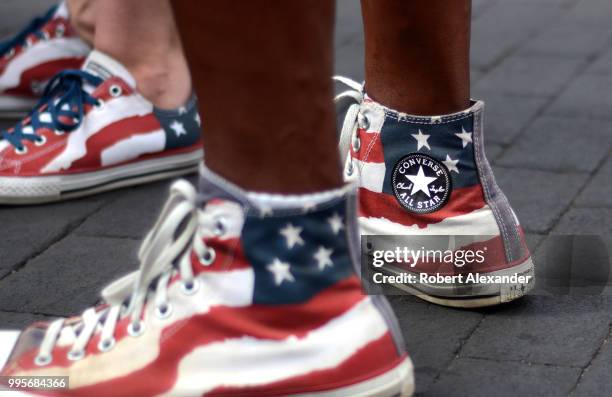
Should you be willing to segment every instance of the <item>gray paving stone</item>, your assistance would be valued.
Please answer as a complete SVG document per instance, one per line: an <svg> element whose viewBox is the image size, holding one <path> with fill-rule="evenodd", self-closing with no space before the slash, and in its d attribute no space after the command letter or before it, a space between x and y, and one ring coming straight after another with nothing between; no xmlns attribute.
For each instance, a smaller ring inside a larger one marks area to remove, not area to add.
<svg viewBox="0 0 612 397"><path fill-rule="evenodd" d="M568 17L580 24L586 29L592 29L595 27L610 27L610 15L612 15L612 3L607 0L589 0L587 1L582 1L576 2L576 7L571 10L568 14Z"/></svg>
<svg viewBox="0 0 612 397"><path fill-rule="evenodd" d="M64 203L47 205L19 207L7 206L0 206L0 223L2 231L2 237L0 241L0 279L22 264L28 259L43 251L46 247L63 236L70 230L77 225L86 217L100 207L101 203L97 201L80 200Z"/></svg>
<svg viewBox="0 0 612 397"><path fill-rule="evenodd" d="M545 296L554 298L558 297L575 299L579 302L591 300L590 303L597 307L599 316L612 322L612 275L610 267L610 260L612 252L612 244L606 244L605 236L598 236L595 231L590 233L583 231L557 233L559 232L554 231L543 239L536 251L534 257L536 280L536 288L532 291L533 295Z"/></svg>
<svg viewBox="0 0 612 397"><path fill-rule="evenodd" d="M364 64L364 49L363 42L360 38L347 43L336 49L335 65L334 70L334 74L345 76L360 82L365 79Z"/></svg>
<svg viewBox="0 0 612 397"><path fill-rule="evenodd" d="M21 313L0 311L0 330L17 330L22 329L36 322L43 321L49 321L53 319L53 316L38 315L26 313Z"/></svg>
<svg viewBox="0 0 612 397"><path fill-rule="evenodd" d="M498 0L472 0L472 19L474 20L478 18L485 10L498 3Z"/></svg>
<svg viewBox="0 0 612 397"><path fill-rule="evenodd" d="M358 40L362 40L363 36L363 31L361 11L360 3L352 0L337 0L336 5L335 43L337 48L350 41Z"/></svg>
<svg viewBox="0 0 612 397"><path fill-rule="evenodd" d="M160 210L168 195L170 181L161 181L153 184L135 187L124 190L119 198L89 218L75 231L76 235L143 238L157 218Z"/></svg>
<svg viewBox="0 0 612 397"><path fill-rule="evenodd" d="M21 270L0 281L0 310L59 315L74 315L97 302L101 288L119 276L136 269L137 264L136 257L138 242L131 240L111 238L69 236L51 247L46 252L32 260Z"/></svg>
<svg viewBox="0 0 612 397"><path fill-rule="evenodd" d="M3 14L11 17L2 17L2 23L0 27L0 38L3 38L20 30L28 23L33 16L41 14L58 2L55 0L45 0L27 1L26 7L23 0L3 0L1 5Z"/></svg>
<svg viewBox="0 0 612 397"><path fill-rule="evenodd" d="M571 174L561 174L542 171L511 168L493 167L499 185L508 197L523 227L527 232L538 233L547 233L570 204L573 198L578 194L579 190L585 182L588 174L581 173Z"/></svg>
<svg viewBox="0 0 612 397"><path fill-rule="evenodd" d="M612 90L607 88L612 86L612 74L605 75L585 73L572 81L571 83L553 103L547 110L546 113L554 116L584 118L595 118L607 120L612 119ZM608 133L612 133L612 127L607 129Z"/></svg>
<svg viewBox="0 0 612 397"><path fill-rule="evenodd" d="M569 9L573 8L572 6L578 2L575 0L539 0L536 4L531 0L504 0L504 2L511 3L532 5L537 4L547 4L551 6L554 6Z"/></svg>
<svg viewBox="0 0 612 397"><path fill-rule="evenodd" d="M521 167L562 172L592 172L609 153L612 148L612 133L608 133L609 123L592 119L575 119L543 117L535 121L516 142L513 146L509 148L497 162L499 165L515 166L519 163Z"/></svg>
<svg viewBox="0 0 612 397"><path fill-rule="evenodd" d="M612 37L612 32L608 27L602 26L586 26L582 23L572 20L571 15L567 18L563 18L557 25L548 28L541 34L527 43L519 50L519 54L524 55L546 54L551 55L576 56L591 56L601 51L609 42Z"/></svg>
<svg viewBox="0 0 612 397"><path fill-rule="evenodd" d="M485 150L487 159L491 162L495 162L495 161L503 151L505 149L501 145L493 143L485 143Z"/></svg>
<svg viewBox="0 0 612 397"><path fill-rule="evenodd" d="M454 361L450 368L438 380L424 396L454 396L487 397L494 396L498 397L535 396L541 397L552 396L567 396L580 374L580 370L575 368L534 365L526 365L522 363L508 362L499 362L487 360L461 358Z"/></svg>
<svg viewBox="0 0 612 397"><path fill-rule="evenodd" d="M471 68L470 71L470 81L472 88L478 80L483 77L484 74L485 73L480 70L476 68Z"/></svg>
<svg viewBox="0 0 612 397"><path fill-rule="evenodd" d="M546 236L542 234L538 234L528 233L525 236L527 244L532 254L536 251L536 249L541 243L545 237Z"/></svg>
<svg viewBox="0 0 612 397"><path fill-rule="evenodd" d="M609 48L607 51L599 55L591 65L587 68L586 72L592 74L612 74L612 48Z"/></svg>
<svg viewBox="0 0 612 397"><path fill-rule="evenodd" d="M504 2L499 2L488 8L472 23L472 36L471 55L472 65L480 69L488 69L513 51L522 42L545 26L551 21L559 17L565 11L558 7L552 7L548 4L524 3L520 4Z"/></svg>
<svg viewBox="0 0 612 397"><path fill-rule="evenodd" d="M513 141L518 134L526 127L528 123L540 110L546 102L545 98L525 97L521 97L506 95L483 94L482 98L485 102L485 142L492 142L506 145Z"/></svg>
<svg viewBox="0 0 612 397"><path fill-rule="evenodd" d="M595 207L612 207L612 180L612 155L609 154L607 160L595 174L588 184L577 198L576 203L577 206Z"/></svg>
<svg viewBox="0 0 612 397"><path fill-rule="evenodd" d="M564 266L572 266L572 276L582 278L576 284L585 286L584 291L574 288L573 292L585 294L594 294L603 296L604 306L600 312L612 323L612 221L612 208L571 208L560 220L551 233L550 239L556 239L561 242L557 242L552 247L553 255L557 253L557 247L564 242L557 235L581 236L578 248L572 247L571 257ZM549 268L554 269L555 263L555 257L551 260L544 262Z"/></svg>
<svg viewBox="0 0 612 397"><path fill-rule="evenodd" d="M571 208L561 219L559 223L552 232L560 234L599 234L608 238L612 238L612 208Z"/></svg>
<svg viewBox="0 0 612 397"><path fill-rule="evenodd" d="M537 56L512 56L506 59L478 81L474 88L476 93L484 94L489 93L547 97L552 96L559 92L569 79L585 64L585 60L578 58L562 58L551 56Z"/></svg>
<svg viewBox="0 0 612 397"><path fill-rule="evenodd" d="M600 351L589 367L585 371L582 376L575 391L571 396L580 397L595 396L604 394L604 391L612 390L612 378L610 375L612 372L612 341L609 334L608 339L603 344Z"/></svg>
<svg viewBox="0 0 612 397"><path fill-rule="evenodd" d="M488 314L464 346L460 354L463 357L492 359L498 361L523 361L529 363L550 365L583 367L587 365L608 333L608 319L600 315L601 307L599 297L555 296L529 296L521 301L496 309L494 313Z"/></svg>
<svg viewBox="0 0 612 397"><path fill-rule="evenodd" d="M449 364L460 347L463 340L471 334L473 330L481 320L482 315L476 312L460 311L441 307L424 302L413 296L390 296L390 301L399 319L409 353L416 367L416 374L417 392L421 393L427 389L435 377Z"/></svg>

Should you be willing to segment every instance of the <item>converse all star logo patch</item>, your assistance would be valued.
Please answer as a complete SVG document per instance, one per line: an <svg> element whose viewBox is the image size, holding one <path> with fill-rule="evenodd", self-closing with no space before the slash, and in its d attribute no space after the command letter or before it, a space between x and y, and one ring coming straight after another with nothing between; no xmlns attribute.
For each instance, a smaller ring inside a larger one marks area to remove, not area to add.
<svg viewBox="0 0 612 397"><path fill-rule="evenodd" d="M421 214L435 212L441 208L447 203L452 189L450 174L447 168L440 162L429 156L418 153L413 153L404 157L398 161L393 170L392 179L393 191L396 198L400 205L409 212Z"/></svg>

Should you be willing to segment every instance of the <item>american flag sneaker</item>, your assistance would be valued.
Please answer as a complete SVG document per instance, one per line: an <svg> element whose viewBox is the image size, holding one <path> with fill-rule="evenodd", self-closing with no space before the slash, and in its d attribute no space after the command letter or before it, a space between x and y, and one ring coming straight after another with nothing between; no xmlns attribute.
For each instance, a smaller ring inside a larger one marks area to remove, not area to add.
<svg viewBox="0 0 612 397"><path fill-rule="evenodd" d="M81 70L62 71L51 80L39 105L24 119L13 128L0 133L0 204L22 204L54 201L76 197L196 171L203 156L199 117L194 96L183 106L173 110L158 109L136 91L134 77L119 63L98 51L92 51Z"/></svg>
<svg viewBox="0 0 612 397"><path fill-rule="evenodd" d="M124 397L171 396L261 397L265 396L404 397L411 395L414 386L412 368L394 317L384 297L363 295L355 268L353 241L357 236L351 188L292 198L246 193L208 170L202 168L200 196L187 181L176 181L171 188L171 195L156 224L145 239L140 251L140 269L118 280L103 290L104 304L85 311L81 317L36 324L21 333L1 374L7 376L69 376L69 389L23 395ZM4 334L6 343L14 342L14 334Z"/></svg>
<svg viewBox="0 0 612 397"><path fill-rule="evenodd" d="M0 43L0 117L19 117L25 115L36 104L49 80L62 70L79 68L91 49L83 40L79 38L70 23L68 10L64 1L50 9L45 15L33 19L23 30L12 37Z"/></svg>
<svg viewBox="0 0 612 397"><path fill-rule="evenodd" d="M362 236L385 236L383 245L392 246L396 243L416 251L420 248L434 248L446 253L447 248L456 254L468 250L483 257L466 264L462 261L413 256L411 263L391 263L380 268L391 276L405 273L414 277L415 282L393 284L432 303L456 307L475 307L493 305L513 300L526 294L534 285L534 268L521 226L507 199L496 183L484 151L483 132L483 101L474 101L469 109L458 113L431 117L412 116L389 109L366 96L360 83L341 77L336 79L352 87L337 98L350 97L359 102L350 106L345 119L340 140L341 153L345 159L345 179L356 182L359 187L359 223ZM429 276L462 276L444 279Z"/></svg>

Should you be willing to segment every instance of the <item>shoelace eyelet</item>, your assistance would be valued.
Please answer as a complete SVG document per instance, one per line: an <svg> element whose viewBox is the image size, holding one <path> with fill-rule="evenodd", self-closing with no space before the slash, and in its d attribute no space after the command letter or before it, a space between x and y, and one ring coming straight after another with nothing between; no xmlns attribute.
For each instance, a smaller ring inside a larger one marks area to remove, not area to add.
<svg viewBox="0 0 612 397"><path fill-rule="evenodd" d="M12 48L7 52L6 57L9 58L15 55L15 48Z"/></svg>
<svg viewBox="0 0 612 397"><path fill-rule="evenodd" d="M24 48L28 48L32 46L33 43L32 42L30 39L26 39L25 43L24 44Z"/></svg>
<svg viewBox="0 0 612 397"><path fill-rule="evenodd" d="M52 356L50 355L43 356L37 355L34 360L34 363L38 366L45 366L51 363L52 361Z"/></svg>
<svg viewBox="0 0 612 397"><path fill-rule="evenodd" d="M172 305L169 303L165 303L155 308L155 312L156 316L160 319L164 319L169 318L172 312Z"/></svg>
<svg viewBox="0 0 612 397"><path fill-rule="evenodd" d="M352 176L352 175L354 171L354 167L352 159L349 160L349 166L348 164L347 170L346 172L347 176Z"/></svg>
<svg viewBox="0 0 612 397"><path fill-rule="evenodd" d="M36 146L40 146L44 145L47 141L46 137L43 135L39 135L38 139L34 141L34 143Z"/></svg>
<svg viewBox="0 0 612 397"><path fill-rule="evenodd" d="M192 279L192 280L185 282L186 281L181 282L181 291L186 295L192 295L196 293L199 288L199 283L197 279Z"/></svg>
<svg viewBox="0 0 612 397"><path fill-rule="evenodd" d="M21 148L17 148L13 151L17 154L20 155L24 155L29 152L26 146L22 146Z"/></svg>
<svg viewBox="0 0 612 397"><path fill-rule="evenodd" d="M65 31L65 26L62 24L58 24L55 29L55 33L57 37L61 37L64 35Z"/></svg>
<svg viewBox="0 0 612 397"><path fill-rule="evenodd" d="M216 223L213 232L217 237L224 235L226 231L226 220L223 218L219 218Z"/></svg>
<svg viewBox="0 0 612 397"><path fill-rule="evenodd" d="M84 350L72 351L72 350L68 352L67 357L69 360L73 361L77 361L83 359L85 356L85 352Z"/></svg>
<svg viewBox="0 0 612 397"><path fill-rule="evenodd" d="M208 248L200 258L200 263L204 266L209 266L215 261L216 255L216 251L212 248Z"/></svg>
<svg viewBox="0 0 612 397"><path fill-rule="evenodd" d="M369 118L361 113L359 113L358 116L358 124L359 128L366 130L370 127L370 122Z"/></svg>
<svg viewBox="0 0 612 397"><path fill-rule="evenodd" d="M46 85L39 103L45 103L45 106L41 105L32 111L26 122L17 125L11 130L0 131L0 137L10 143L14 148L18 148L17 153L22 154L27 152L23 149L24 143L28 148L33 149L24 140L34 141L38 139L38 135L32 135L33 130L38 129L41 123L45 123L45 127L51 127L56 135L62 135L78 128L83 121L83 117L87 110L98 100L83 88L85 83L97 87L103 82L102 78L82 70L64 70L53 77Z"/></svg>
<svg viewBox="0 0 612 397"><path fill-rule="evenodd" d="M109 94L113 97L119 97L122 93L122 89L120 86L116 85L111 85L109 88Z"/></svg>
<svg viewBox="0 0 612 397"><path fill-rule="evenodd" d="M105 102L103 100L99 99L98 99L96 103L95 102L94 107L96 110L100 110L104 108Z"/></svg>
<svg viewBox="0 0 612 397"><path fill-rule="evenodd" d="M358 152L359 151L361 146L361 142L360 137L356 134L352 142L352 147L354 152Z"/></svg>
<svg viewBox="0 0 612 397"><path fill-rule="evenodd" d="M145 329L144 325L142 321L141 321L134 323L130 322L127 328L127 331L130 336L137 337L143 334Z"/></svg>
<svg viewBox="0 0 612 397"><path fill-rule="evenodd" d="M98 350L101 352L106 352L110 350L114 347L115 343L115 338L111 338L102 340L100 340L97 346Z"/></svg>
<svg viewBox="0 0 612 397"><path fill-rule="evenodd" d="M54 130L55 135L60 136L64 135L65 133L65 131L58 130Z"/></svg>

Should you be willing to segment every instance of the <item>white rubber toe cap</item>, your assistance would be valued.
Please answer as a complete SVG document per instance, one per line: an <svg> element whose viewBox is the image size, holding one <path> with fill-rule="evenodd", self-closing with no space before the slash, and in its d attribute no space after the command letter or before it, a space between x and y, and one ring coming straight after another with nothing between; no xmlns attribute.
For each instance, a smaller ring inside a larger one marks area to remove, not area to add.
<svg viewBox="0 0 612 397"><path fill-rule="evenodd" d="M6 330L0 330L0 370L4 367L20 334L20 331Z"/></svg>

